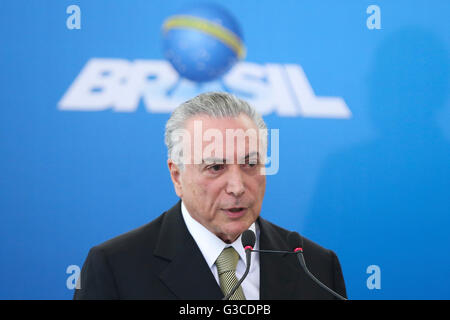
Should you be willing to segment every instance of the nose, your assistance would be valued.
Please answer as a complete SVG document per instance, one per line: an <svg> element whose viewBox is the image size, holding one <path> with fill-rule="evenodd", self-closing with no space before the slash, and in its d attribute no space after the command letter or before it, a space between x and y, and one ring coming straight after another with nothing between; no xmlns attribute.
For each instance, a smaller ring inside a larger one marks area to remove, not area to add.
<svg viewBox="0 0 450 320"><path fill-rule="evenodd" d="M230 165L231 168L228 171L226 190L227 193L236 197L240 197L245 191L245 188L242 174L241 169L239 165Z"/></svg>

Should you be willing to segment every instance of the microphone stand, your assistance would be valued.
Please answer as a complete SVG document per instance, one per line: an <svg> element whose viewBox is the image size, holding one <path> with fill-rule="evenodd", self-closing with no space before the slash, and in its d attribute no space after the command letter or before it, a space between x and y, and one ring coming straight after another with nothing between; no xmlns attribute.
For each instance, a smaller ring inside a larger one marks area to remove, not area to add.
<svg viewBox="0 0 450 320"><path fill-rule="evenodd" d="M302 268L309 277L317 284L322 288L340 300L347 300L347 299L329 288L317 279L308 269L304 258L303 253L300 249L299 251L293 253L297 253L297 256L299 261Z"/></svg>
<svg viewBox="0 0 450 320"><path fill-rule="evenodd" d="M318 285L325 290L340 300L347 300L347 299L329 288L317 279L309 270L306 265L302 250L292 251L288 251L266 250L255 250L251 249L253 250L248 250L246 251L265 253L286 254L296 254L300 264L302 268L308 276L309 277Z"/></svg>

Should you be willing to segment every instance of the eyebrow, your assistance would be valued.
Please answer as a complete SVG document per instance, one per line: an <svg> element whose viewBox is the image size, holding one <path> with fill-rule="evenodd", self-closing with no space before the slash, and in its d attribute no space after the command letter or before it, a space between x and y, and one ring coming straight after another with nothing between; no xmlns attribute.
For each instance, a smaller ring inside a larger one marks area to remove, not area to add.
<svg viewBox="0 0 450 320"><path fill-rule="evenodd" d="M202 164L214 164L212 163L226 164L227 162L227 160L223 158L224 159L218 158L211 157L203 159ZM259 152L255 151L248 154L244 157L242 162L241 163L238 159L238 164L242 163L240 164L246 163L247 160L256 156L257 159L259 159Z"/></svg>

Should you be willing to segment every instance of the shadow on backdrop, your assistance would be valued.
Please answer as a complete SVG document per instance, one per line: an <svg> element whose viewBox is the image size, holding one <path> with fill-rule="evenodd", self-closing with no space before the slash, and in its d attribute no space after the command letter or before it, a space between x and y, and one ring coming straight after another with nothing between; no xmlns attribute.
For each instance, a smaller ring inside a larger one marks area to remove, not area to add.
<svg viewBox="0 0 450 320"><path fill-rule="evenodd" d="M305 234L323 243L337 252L341 260L350 298L359 299L450 299L450 256L449 252L450 206L450 147L437 125L435 114L444 106L447 98L449 73L448 54L444 46L432 33L418 28L406 28L388 35L378 48L368 78L368 105L370 118L377 132L375 140L342 151L329 157L321 169L321 175L311 208L306 217ZM368 290L366 268L371 265L378 265L381 271L381 289Z"/></svg>

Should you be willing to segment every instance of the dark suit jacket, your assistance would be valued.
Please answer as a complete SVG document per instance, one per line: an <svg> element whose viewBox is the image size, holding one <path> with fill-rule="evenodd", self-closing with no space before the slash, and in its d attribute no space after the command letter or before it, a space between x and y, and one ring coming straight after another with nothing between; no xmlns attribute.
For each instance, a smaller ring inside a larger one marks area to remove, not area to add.
<svg viewBox="0 0 450 320"><path fill-rule="evenodd" d="M75 291L74 299L218 299L223 298L223 294L197 245L186 227L181 212L181 202L178 202L175 206L150 223L92 248L89 253L81 272L81 288ZM333 299L333 297L308 278L301 268L295 255L260 254L260 299ZM338 259L334 252L321 247L304 237L304 255L309 270L322 282L342 295L346 295L344 280ZM287 237L288 231L272 224L262 218L258 218L260 230L260 249L288 250Z"/></svg>

